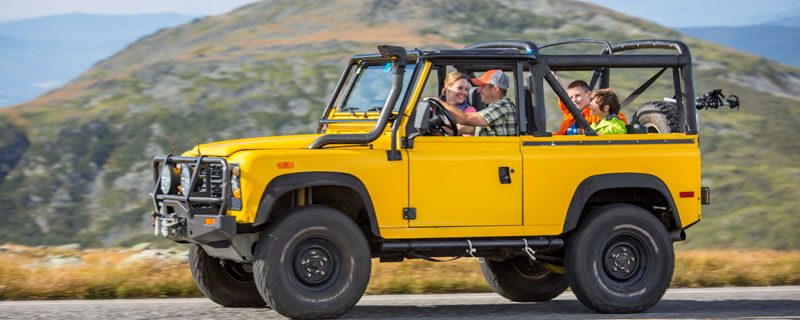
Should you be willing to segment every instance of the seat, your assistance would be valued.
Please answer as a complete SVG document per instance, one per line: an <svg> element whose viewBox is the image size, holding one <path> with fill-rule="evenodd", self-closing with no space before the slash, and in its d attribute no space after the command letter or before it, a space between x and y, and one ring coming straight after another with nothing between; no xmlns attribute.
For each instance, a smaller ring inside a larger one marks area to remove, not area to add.
<svg viewBox="0 0 800 320"><path fill-rule="evenodd" d="M627 124L626 126L627 134L647 134L648 132L647 128L637 123L633 123L635 124Z"/></svg>
<svg viewBox="0 0 800 320"><path fill-rule="evenodd" d="M478 87L474 87L469 90L468 100L469 99L468 103L472 106L476 108L476 112L486 108L486 105L482 102L480 93L477 91Z"/></svg>

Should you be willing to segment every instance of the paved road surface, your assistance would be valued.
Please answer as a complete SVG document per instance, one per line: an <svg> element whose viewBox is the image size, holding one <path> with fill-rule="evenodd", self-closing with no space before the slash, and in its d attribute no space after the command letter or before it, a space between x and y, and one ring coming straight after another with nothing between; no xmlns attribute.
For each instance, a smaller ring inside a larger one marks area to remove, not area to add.
<svg viewBox="0 0 800 320"><path fill-rule="evenodd" d="M421 318L444 319L516 319L525 318L548 319L782 319L800 319L800 286L776 287L670 289L658 304L644 313L611 315L594 313L580 304L571 292L567 292L552 301L544 303L512 303L495 294L381 295L363 297L356 307L340 318L347 319L414 319ZM206 319L231 319L238 316L244 319L281 319L280 315L266 308L223 308L204 298L191 299L146 299L100 300L36 301L12 301L0 302L0 319Z"/></svg>

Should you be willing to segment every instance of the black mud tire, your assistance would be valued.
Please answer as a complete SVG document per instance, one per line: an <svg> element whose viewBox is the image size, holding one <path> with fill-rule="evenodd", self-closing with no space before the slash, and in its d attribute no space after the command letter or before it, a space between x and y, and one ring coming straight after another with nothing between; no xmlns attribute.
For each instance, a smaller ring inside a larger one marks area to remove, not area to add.
<svg viewBox="0 0 800 320"><path fill-rule="evenodd" d="M502 261L495 261L483 258L480 259L482 273L488 284L496 293L512 301L521 302L549 301L564 292L569 285L565 276L554 272L546 268L539 263L531 260L525 254Z"/></svg>
<svg viewBox="0 0 800 320"><path fill-rule="evenodd" d="M189 261L192 275L200 291L212 301L226 307L264 307L266 303L257 290L252 272L248 272L244 265L230 260L224 260L209 256L200 245L192 244L189 253Z"/></svg>
<svg viewBox="0 0 800 320"><path fill-rule="evenodd" d="M663 134L674 133L679 133L680 130L677 105L675 103L658 101L644 103L634 114L634 123L637 123L645 127L648 131L648 133L659 133Z"/></svg>
<svg viewBox="0 0 800 320"><path fill-rule="evenodd" d="M261 295L276 312L291 318L333 318L345 313L353 307L362 296L369 281L371 269L371 255L368 243L360 228L348 217L341 212L330 207L315 205L308 205L291 209L285 213L262 233L260 240L256 247L254 270L256 284Z"/></svg>
<svg viewBox="0 0 800 320"><path fill-rule="evenodd" d="M577 229L567 238L565 258L566 273L569 284L579 301L587 307L600 313L632 313L641 312L651 307L659 301L669 286L673 272L674 264L673 248L666 229L663 224L650 213L642 208L625 204L614 204L598 208L582 219Z"/></svg>

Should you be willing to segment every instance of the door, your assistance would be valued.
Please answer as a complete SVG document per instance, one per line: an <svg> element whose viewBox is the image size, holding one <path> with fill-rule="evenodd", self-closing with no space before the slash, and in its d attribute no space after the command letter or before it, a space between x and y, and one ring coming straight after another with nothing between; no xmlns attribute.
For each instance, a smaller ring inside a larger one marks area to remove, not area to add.
<svg viewBox="0 0 800 320"><path fill-rule="evenodd" d="M415 209L416 217L409 220L409 227L505 226L522 226L522 165L520 147L520 137L420 136L414 138L413 148L407 149L409 162L409 206Z"/></svg>

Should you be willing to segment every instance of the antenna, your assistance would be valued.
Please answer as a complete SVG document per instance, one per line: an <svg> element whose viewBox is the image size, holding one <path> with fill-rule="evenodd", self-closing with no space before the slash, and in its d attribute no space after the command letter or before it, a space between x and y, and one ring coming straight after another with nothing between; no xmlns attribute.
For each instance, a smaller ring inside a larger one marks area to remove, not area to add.
<svg viewBox="0 0 800 320"><path fill-rule="evenodd" d="M173 140L172 147L172 154L175 154L176 152L176 144Z"/></svg>

